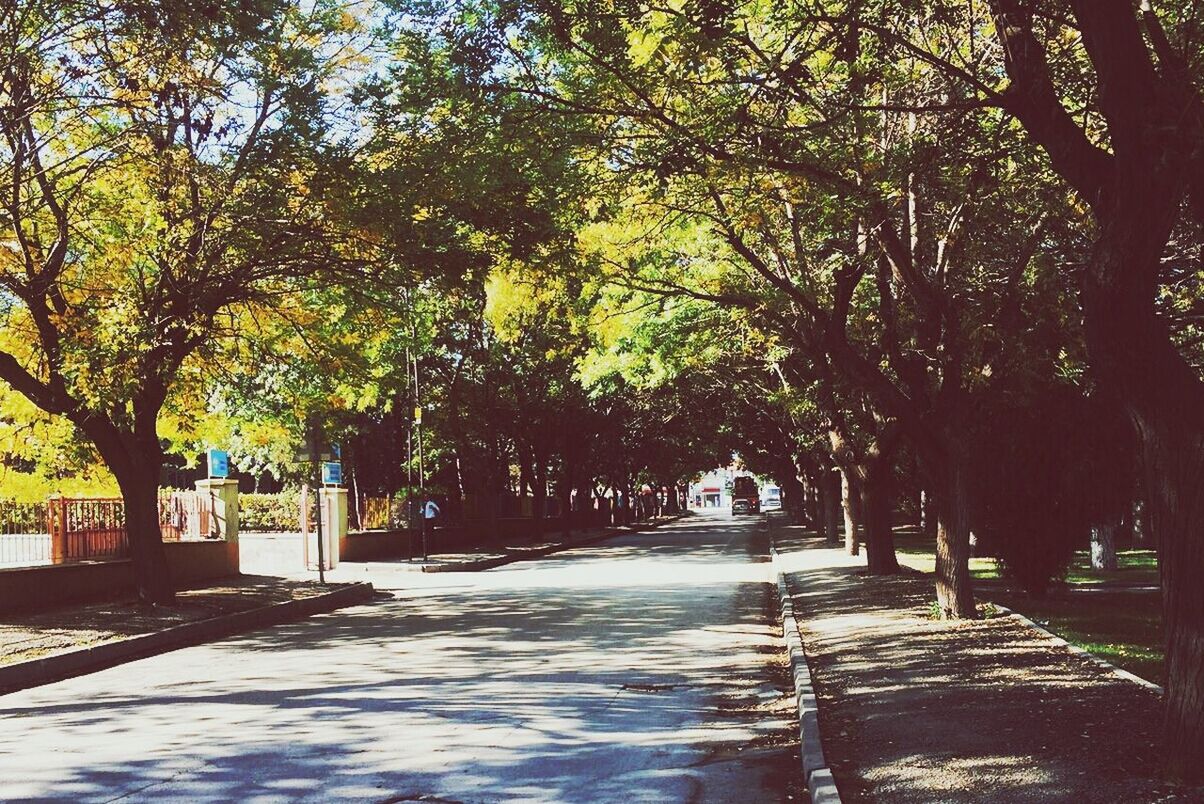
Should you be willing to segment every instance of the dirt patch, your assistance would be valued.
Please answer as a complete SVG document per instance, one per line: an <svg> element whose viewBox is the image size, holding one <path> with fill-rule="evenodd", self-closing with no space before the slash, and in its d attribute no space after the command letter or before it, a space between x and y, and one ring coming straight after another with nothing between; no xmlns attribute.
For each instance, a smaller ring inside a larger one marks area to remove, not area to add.
<svg viewBox="0 0 1204 804"><path fill-rule="evenodd" d="M242 576L217 586L179 592L175 605L164 607L149 607L129 599L103 603L62 607L49 611L0 617L0 666L106 643L220 616L324 594L337 587L258 576Z"/></svg>
<svg viewBox="0 0 1204 804"><path fill-rule="evenodd" d="M1114 677L1010 616L970 623L942 622L930 619L931 581L925 576L870 578L840 552L811 541L805 548L790 580L820 704L821 732L827 756L845 802L1158 802L1204 802L1204 792L1170 787L1157 778L1162 699L1153 692Z"/></svg>

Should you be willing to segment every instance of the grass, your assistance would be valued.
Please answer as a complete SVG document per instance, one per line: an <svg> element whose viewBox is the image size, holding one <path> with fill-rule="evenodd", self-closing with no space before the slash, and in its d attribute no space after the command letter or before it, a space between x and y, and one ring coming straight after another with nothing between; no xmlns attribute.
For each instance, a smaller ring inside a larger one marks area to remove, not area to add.
<svg viewBox="0 0 1204 804"><path fill-rule="evenodd" d="M1022 613L1067 640L1112 663L1137 675L1159 684L1165 684L1164 651L1162 634L1160 597L1158 593L1103 592L1072 597L1056 596L1043 599L1032 599L1022 593L1007 591L991 591L990 596L993 601Z"/></svg>
<svg viewBox="0 0 1204 804"><path fill-rule="evenodd" d="M1069 641L1118 666L1156 683L1165 684L1164 656L1160 596L1157 590L1145 591L1113 590L1099 586L1109 582L1122 583L1126 586L1158 586L1158 570L1153 550L1131 550L1118 552L1119 569L1111 572L1091 570L1088 551L1084 550L1076 554L1067 576L1065 587L1052 589L1045 599L1034 599L1003 584L994 584L979 596L1021 613ZM914 528L896 530L896 545L900 562L923 572L932 573L935 564L933 540L926 538ZM993 558L972 558L970 562L971 575L978 581L999 581L1002 575Z"/></svg>
<svg viewBox="0 0 1204 804"><path fill-rule="evenodd" d="M912 568L931 574L935 569L935 544L933 539L926 537L918 529L908 528L895 530L896 552L900 560ZM993 558L976 557L970 559L970 573L975 580L989 579L1000 579L1000 572Z"/></svg>
<svg viewBox="0 0 1204 804"><path fill-rule="evenodd" d="M1066 579L1067 583L1091 585L1109 582L1121 582L1140 585L1159 586L1159 579L1156 555L1153 550L1136 550L1118 551L1118 569L1114 571L1093 570L1090 565L1089 551L1083 550L1077 553L1070 568Z"/></svg>

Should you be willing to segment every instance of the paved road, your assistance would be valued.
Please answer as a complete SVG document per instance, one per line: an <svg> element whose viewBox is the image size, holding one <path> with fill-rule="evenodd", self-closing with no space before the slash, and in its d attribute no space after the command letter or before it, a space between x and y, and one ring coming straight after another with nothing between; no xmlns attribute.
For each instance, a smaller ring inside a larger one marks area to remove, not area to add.
<svg viewBox="0 0 1204 804"><path fill-rule="evenodd" d="M393 594L382 601L212 644L166 654L57 684L0 697L0 797L7 799L122 801L706 801L786 801L797 783L786 677L777 670L779 641L771 627L765 537L750 520L701 518L488 573L425 576L382 565L373 580Z"/></svg>

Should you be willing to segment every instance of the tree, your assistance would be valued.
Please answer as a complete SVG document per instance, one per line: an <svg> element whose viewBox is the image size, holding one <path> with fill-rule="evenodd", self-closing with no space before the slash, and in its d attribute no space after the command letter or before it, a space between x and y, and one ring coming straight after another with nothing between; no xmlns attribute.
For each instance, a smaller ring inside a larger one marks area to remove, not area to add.
<svg viewBox="0 0 1204 804"><path fill-rule="evenodd" d="M1197 145L1204 136L1201 95L1197 86L1199 36L1186 26L1170 32L1148 4L1138 13L1130 2L1072 2L1068 4L1095 77L1093 87L1107 142L1084 130L1071 115L1054 82L1050 40L1068 25L1036 26L1033 6L1013 0L991 3L1010 84L999 96L1003 106L1013 113L1048 155L1055 169L1090 206L1097 224L1081 290L1089 353L1102 382L1119 398L1139 432L1151 526L1157 536L1167 638L1168 696L1165 737L1169 775L1190 782L1204 781L1204 695L1198 681L1204 668L1204 588L1196 577L1204 562L1204 517L1199 480L1204 464L1204 382L1176 347L1156 306L1163 254L1175 230L1204 223L1204 162Z"/></svg>
<svg viewBox="0 0 1204 804"><path fill-rule="evenodd" d="M44 411L66 417L94 445L122 489L138 593L145 602L165 603L174 597L158 532L157 488L163 455L157 422L185 363L206 356L236 308L272 303L349 260L323 216L333 157L328 134L330 115L324 92L353 61L357 22L335 2L304 4L266 0L233 10L151 2L114 6L69 2L26 4L0 21L0 205L8 235L0 259L0 378Z"/></svg>
<svg viewBox="0 0 1204 804"><path fill-rule="evenodd" d="M1046 156L1049 166L1078 196L1093 220L1089 243L1066 266L1078 282L1091 365L1105 391L1117 398L1139 434L1145 491L1159 545L1168 649L1167 770L1171 777L1192 782L1204 778L1199 759L1204 753L1204 699L1197 682L1204 664L1204 592L1194 578L1204 560L1199 475L1204 452L1198 348L1190 342L1192 328L1175 322L1171 287L1194 257L1201 217L1201 100L1199 88L1201 40L1192 3L1133 3L1128 0L1068 0L1051 5L1018 0L965 3L940 1L917 4L901 15L893 2L832 5L822 19L847 35L871 32L883 49L906 52L961 84L951 96L992 116L996 107L1014 118Z"/></svg>
<svg viewBox="0 0 1204 804"><path fill-rule="evenodd" d="M1032 159L1004 115L980 120L974 103L961 100L961 85L912 53L876 52L810 7L790 6L770 16L755 3L709 8L635 9L605 16L589 5L534 3L533 12L483 3L482 11L449 21L453 41L472 41L474 57L496 60L494 69L481 72L480 91L529 97L552 116L593 120L600 188L621 187L596 213L604 219L631 213L645 222L642 234L622 238L637 249L688 219L708 227L724 249L730 282L700 281L686 265L622 258L611 260L648 288L750 309L791 344L823 359L840 378L871 398L882 420L895 420L922 457L921 467L939 510L937 594L947 616L977 616L969 580L968 428L974 414L973 398L1000 350L972 314L1002 307L995 302L1015 293L1036 248L1050 238L1042 211L1053 203L1050 186L1017 169ZM1020 248L1001 248L1011 229L1025 231Z"/></svg>

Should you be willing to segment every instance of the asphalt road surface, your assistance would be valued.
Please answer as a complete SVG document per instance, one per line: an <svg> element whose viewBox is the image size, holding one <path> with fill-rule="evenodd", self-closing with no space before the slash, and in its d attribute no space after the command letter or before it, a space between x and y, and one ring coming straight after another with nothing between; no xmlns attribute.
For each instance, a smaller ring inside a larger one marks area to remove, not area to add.
<svg viewBox="0 0 1204 804"><path fill-rule="evenodd" d="M123 801L520 801L741 802L798 800L797 748L773 612L766 539L756 519L699 516L655 530L484 573L423 575L395 565L374 564L368 578L391 594L379 602L147 659L64 682L0 697L0 797L6 800Z"/></svg>

